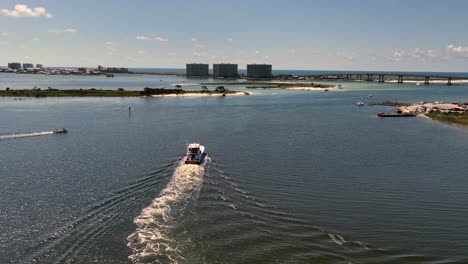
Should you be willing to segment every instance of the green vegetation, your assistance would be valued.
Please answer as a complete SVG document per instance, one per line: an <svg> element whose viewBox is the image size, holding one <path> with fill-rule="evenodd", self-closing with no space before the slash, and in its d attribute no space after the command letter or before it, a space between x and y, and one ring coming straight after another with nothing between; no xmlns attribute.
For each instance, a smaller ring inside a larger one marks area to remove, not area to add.
<svg viewBox="0 0 468 264"><path fill-rule="evenodd" d="M260 88L266 89L269 88L276 88L283 89L288 88L297 87L322 88L331 88L335 86L336 85L320 84L309 83L297 82L289 82L285 83L281 82L249 81L251 82L248 81L244 82L229 82L207 83L202 83L202 85L226 85L239 86L241 85L251 89Z"/></svg>
<svg viewBox="0 0 468 264"><path fill-rule="evenodd" d="M140 96L163 95L169 95L173 94L182 95L186 93L215 94L230 94L238 92L236 91L231 91L223 88L212 91L205 89L202 90L188 91L180 89L151 88L147 87L140 91L136 90L132 91L125 90L122 88L115 90L104 90L92 88L87 90L83 89L76 90L63 90L48 88L50 89L41 90L40 88L20 90L13 90L9 88L5 90L0 90L0 97L34 97L38 98L45 97L136 97Z"/></svg>
<svg viewBox="0 0 468 264"><path fill-rule="evenodd" d="M430 118L439 121L443 122L457 125L461 126L466 127L468 128L468 113L463 113L449 112L451 113L446 112L434 111L435 112L426 113L425 115Z"/></svg>

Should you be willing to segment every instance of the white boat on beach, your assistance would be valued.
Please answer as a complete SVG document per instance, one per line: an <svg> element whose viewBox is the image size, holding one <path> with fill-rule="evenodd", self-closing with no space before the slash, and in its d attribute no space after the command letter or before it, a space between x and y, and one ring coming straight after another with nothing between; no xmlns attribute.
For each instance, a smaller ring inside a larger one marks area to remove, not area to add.
<svg viewBox="0 0 468 264"><path fill-rule="evenodd" d="M204 146L198 143L193 143L188 145L186 157L185 164L202 164L206 155Z"/></svg>

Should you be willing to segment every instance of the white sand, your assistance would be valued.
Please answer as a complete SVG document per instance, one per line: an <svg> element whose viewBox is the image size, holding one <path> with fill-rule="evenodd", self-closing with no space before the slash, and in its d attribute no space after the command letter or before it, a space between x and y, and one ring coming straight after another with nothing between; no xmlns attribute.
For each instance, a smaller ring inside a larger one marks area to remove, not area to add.
<svg viewBox="0 0 468 264"><path fill-rule="evenodd" d="M294 90L299 90L316 91L333 90L337 89L337 86L335 86L327 88L311 87L303 87L297 86L299 87L288 87L283 89Z"/></svg>
<svg viewBox="0 0 468 264"><path fill-rule="evenodd" d="M222 96L222 93L211 94L203 93L187 93L183 94L175 94L157 95L153 95L150 97L158 97L156 98L165 97L210 97L210 96L214 97L218 96ZM248 92L248 94L246 94L243 92L238 92L234 93L227 93L224 95L229 96L241 96L250 95L254 94L252 92Z"/></svg>

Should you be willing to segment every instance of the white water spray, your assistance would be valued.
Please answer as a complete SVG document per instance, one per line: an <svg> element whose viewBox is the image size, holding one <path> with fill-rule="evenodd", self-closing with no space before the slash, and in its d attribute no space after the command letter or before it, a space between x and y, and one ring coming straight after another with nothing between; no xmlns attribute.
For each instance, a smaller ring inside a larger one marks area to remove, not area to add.
<svg viewBox="0 0 468 264"><path fill-rule="evenodd" d="M132 249L133 252L129 259L136 263L155 263L166 262L177 263L183 259L181 252L181 244L174 238L173 229L177 227L178 221L183 215L186 207L190 204L191 201L197 198L203 183L204 167L196 165L185 165L183 159L174 172L171 180L168 184L153 201L150 206L143 209L140 215L135 218L134 222L137 226L137 230L127 238L128 242L127 246Z"/></svg>
<svg viewBox="0 0 468 264"><path fill-rule="evenodd" d="M29 137L46 135L50 135L53 134L53 131L43 131L45 132L40 132L24 133L12 134L8 134L0 135L0 140L11 139Z"/></svg>

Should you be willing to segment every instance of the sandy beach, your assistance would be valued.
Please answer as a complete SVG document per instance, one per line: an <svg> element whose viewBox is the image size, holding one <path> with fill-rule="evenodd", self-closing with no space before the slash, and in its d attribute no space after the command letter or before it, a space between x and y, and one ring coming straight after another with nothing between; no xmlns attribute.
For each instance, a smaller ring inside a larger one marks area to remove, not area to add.
<svg viewBox="0 0 468 264"><path fill-rule="evenodd" d="M332 90L336 90L337 88L337 86L335 86L327 88L311 87L303 87L297 86L299 87L291 87L285 88L283 89L292 90L297 90L314 91L319 91Z"/></svg>
<svg viewBox="0 0 468 264"><path fill-rule="evenodd" d="M150 97L155 97L159 98L164 97L217 97L222 96L224 95L221 93L211 93L213 94L205 93L185 93L183 94L175 94L157 95L153 95ZM243 92L238 92L234 93L229 93L223 94L226 96L244 96L251 95L254 93L248 92L249 93Z"/></svg>

